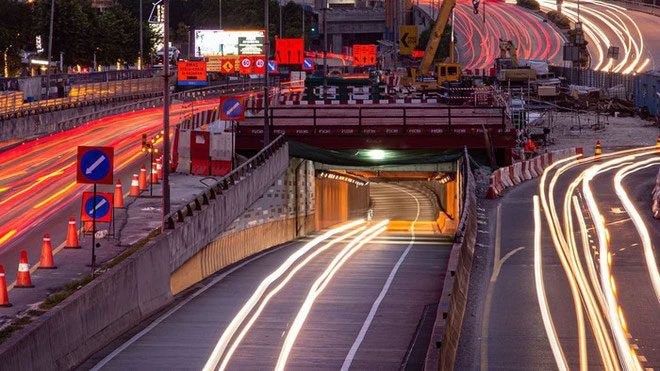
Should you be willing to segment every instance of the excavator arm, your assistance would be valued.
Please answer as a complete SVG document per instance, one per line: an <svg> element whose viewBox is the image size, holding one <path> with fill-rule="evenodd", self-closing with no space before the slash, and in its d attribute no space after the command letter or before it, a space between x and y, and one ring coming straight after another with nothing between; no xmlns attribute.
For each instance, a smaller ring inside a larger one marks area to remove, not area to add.
<svg viewBox="0 0 660 371"><path fill-rule="evenodd" d="M452 11L456 3L456 0L444 0L438 13L438 16L431 32L425 51L424 56L420 64L419 70L422 75L428 74L434 59L441 37L448 22Z"/></svg>

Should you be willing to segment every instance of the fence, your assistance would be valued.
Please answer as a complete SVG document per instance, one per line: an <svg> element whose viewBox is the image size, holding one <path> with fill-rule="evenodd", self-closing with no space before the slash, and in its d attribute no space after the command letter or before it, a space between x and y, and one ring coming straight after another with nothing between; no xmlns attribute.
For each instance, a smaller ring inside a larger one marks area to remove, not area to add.
<svg viewBox="0 0 660 371"><path fill-rule="evenodd" d="M0 78L0 91L12 91L21 90L21 87L28 81L33 81L39 88L39 92L43 94L49 80L51 87L56 87L58 83L62 84L66 87L76 84L84 84L89 83L114 81L153 77L161 70L119 70L117 71L94 72L81 74L51 74L49 79L47 75L41 75L33 77L24 77Z"/></svg>
<svg viewBox="0 0 660 371"><path fill-rule="evenodd" d="M549 66L550 72L554 73L556 76L566 78L572 85L581 85L602 88L610 88L621 85L624 87L626 95L629 99L632 96L635 90L637 76L630 74L610 73L602 71L597 71L589 69L580 69L571 67L553 66Z"/></svg>

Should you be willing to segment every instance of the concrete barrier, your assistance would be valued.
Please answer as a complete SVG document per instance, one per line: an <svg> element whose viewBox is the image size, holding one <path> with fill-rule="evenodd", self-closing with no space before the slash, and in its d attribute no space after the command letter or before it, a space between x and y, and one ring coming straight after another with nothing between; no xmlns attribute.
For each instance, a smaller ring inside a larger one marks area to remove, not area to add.
<svg viewBox="0 0 660 371"><path fill-rule="evenodd" d="M455 240L451 251L446 274L428 349L425 361L425 370L453 370L454 366L468 294L468 289L477 234L476 195L476 188L473 175L468 166L469 162L466 157L464 174L465 186L463 210L455 236Z"/></svg>
<svg viewBox="0 0 660 371"><path fill-rule="evenodd" d="M73 368L118 336L136 325L173 300L169 275L218 235L222 228L237 217L265 191L288 166L288 147L281 137L269 147L242 165L242 171L236 172L240 177L224 179L210 189L220 189L215 197L199 202L199 197L185 208L187 212L174 224L134 253L74 293L35 321L0 345L0 370L60 370Z"/></svg>

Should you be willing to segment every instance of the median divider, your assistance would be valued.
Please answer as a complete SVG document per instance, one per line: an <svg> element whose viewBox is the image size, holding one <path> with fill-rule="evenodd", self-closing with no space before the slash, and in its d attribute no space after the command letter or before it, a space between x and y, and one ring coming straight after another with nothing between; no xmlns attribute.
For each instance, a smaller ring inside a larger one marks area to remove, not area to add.
<svg viewBox="0 0 660 371"><path fill-rule="evenodd" d="M468 296L468 289L477 235L476 190L474 177L469 167L469 158L466 150L463 168L465 183L462 211L452 247L440 299L438 304L436 317L425 361L425 370L453 370Z"/></svg>
<svg viewBox="0 0 660 371"><path fill-rule="evenodd" d="M542 175L545 168L546 168L556 161L582 153L582 148L577 147L549 152L547 152L531 159L500 168L494 171L491 175L489 181L489 186L486 194L486 198L493 199L502 196L505 190L521 183L538 177Z"/></svg>

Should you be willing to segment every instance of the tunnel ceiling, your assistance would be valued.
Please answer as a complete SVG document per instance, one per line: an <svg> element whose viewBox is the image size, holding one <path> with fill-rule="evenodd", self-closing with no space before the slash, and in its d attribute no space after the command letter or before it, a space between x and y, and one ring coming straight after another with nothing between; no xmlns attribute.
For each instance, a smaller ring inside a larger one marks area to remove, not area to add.
<svg viewBox="0 0 660 371"><path fill-rule="evenodd" d="M290 156L306 159L325 164L338 166L367 167L395 165L434 164L452 162L456 160L462 156L462 152L457 150L446 150L442 149L434 150L392 150L377 148L346 150L333 150L323 149L299 142L289 141L289 150Z"/></svg>

